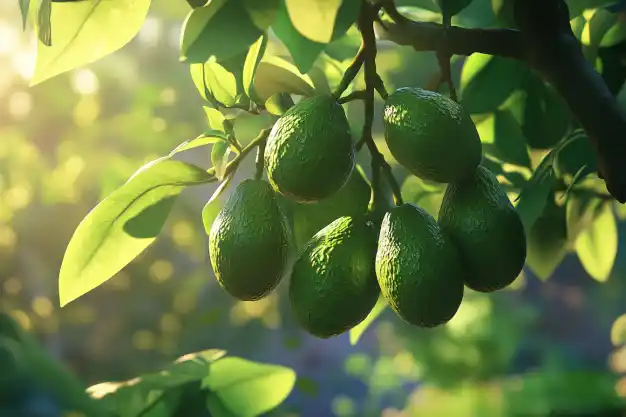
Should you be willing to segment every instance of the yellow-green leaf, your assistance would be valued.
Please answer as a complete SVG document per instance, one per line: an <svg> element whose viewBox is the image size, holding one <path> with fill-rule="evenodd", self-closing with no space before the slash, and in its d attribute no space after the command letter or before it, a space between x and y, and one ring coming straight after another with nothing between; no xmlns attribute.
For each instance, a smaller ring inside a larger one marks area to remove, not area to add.
<svg viewBox="0 0 626 417"><path fill-rule="evenodd" d="M339 8L342 2L341 0L310 0L306 1L298 0L285 0L286 7L293 26L305 37L313 41L321 43L329 43L332 38L335 22Z"/></svg>
<svg viewBox="0 0 626 417"><path fill-rule="evenodd" d="M596 217L592 224L580 233L576 241L576 251L580 260L588 274L597 281L604 282L609 278L616 257L618 245L618 234L616 221L611 204L604 204L600 207Z"/></svg>
<svg viewBox="0 0 626 417"><path fill-rule="evenodd" d="M52 3L51 22L53 45L48 47L38 42L37 59L35 70L30 85L34 85L62 73L93 62L119 49L125 45L136 35L144 21L150 5L150 0L92 0L86 1L64 3L56 2Z"/></svg>
<svg viewBox="0 0 626 417"><path fill-rule="evenodd" d="M161 158L142 167L126 183L97 205L80 223L69 243L62 263L59 280L59 293L61 306L65 305L97 287L112 277L148 247L156 238L166 220L176 198L186 186L202 184L213 181L214 177L205 170L190 164L165 158Z"/></svg>

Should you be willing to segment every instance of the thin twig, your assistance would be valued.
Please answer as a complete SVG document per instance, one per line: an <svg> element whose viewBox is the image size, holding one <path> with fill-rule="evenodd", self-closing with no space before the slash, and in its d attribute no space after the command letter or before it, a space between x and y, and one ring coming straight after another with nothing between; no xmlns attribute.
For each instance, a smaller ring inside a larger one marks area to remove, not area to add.
<svg viewBox="0 0 626 417"><path fill-rule="evenodd" d="M334 97L338 99L345 91L358 74L363 64L365 57L365 50L362 44L353 61L344 73L343 77L338 86L333 94Z"/></svg>
<svg viewBox="0 0 626 417"><path fill-rule="evenodd" d="M365 90L359 90L351 93L338 99L337 102L340 104L344 104L352 101L359 100L365 100L367 96L367 91Z"/></svg>
<svg viewBox="0 0 626 417"><path fill-rule="evenodd" d="M256 165L255 175L255 179L259 180L262 178L264 170L264 154L266 145L266 141L264 140L259 143L257 150Z"/></svg>

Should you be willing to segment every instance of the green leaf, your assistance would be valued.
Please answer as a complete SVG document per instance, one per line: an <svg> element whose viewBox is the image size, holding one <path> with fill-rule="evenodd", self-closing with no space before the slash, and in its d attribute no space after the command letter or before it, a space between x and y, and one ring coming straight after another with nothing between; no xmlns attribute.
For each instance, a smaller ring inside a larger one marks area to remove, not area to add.
<svg viewBox="0 0 626 417"><path fill-rule="evenodd" d="M256 26L258 22L254 20L244 5L242 1L212 0L204 6L193 10L188 15L183 26L181 44L181 60L192 63L203 63L214 57L219 62L233 57L245 51L260 37L271 22L263 21L264 27Z"/></svg>
<svg viewBox="0 0 626 417"><path fill-rule="evenodd" d="M304 2L300 0L284 0L289 17L295 29L304 37L312 41L324 44L329 43L332 38L333 30L339 9L343 0L311 0Z"/></svg>
<svg viewBox="0 0 626 417"><path fill-rule="evenodd" d="M510 110L498 110L491 116L486 118L476 126L486 151L500 160L529 168L531 164L525 138L522 132L521 127Z"/></svg>
<svg viewBox="0 0 626 417"><path fill-rule="evenodd" d="M591 277L600 282L605 282L609 277L613 267L617 252L618 246L618 238L617 225L611 204L605 203L600 206L595 219L592 224L578 235L575 245L578 256L584 268Z"/></svg>
<svg viewBox="0 0 626 417"><path fill-rule="evenodd" d="M527 233L532 230L533 226L542 213L547 203L549 195L554 189L556 179L553 169L553 154L551 153L545 157L535 171L525 187L521 190L516 207L516 209L520 215L522 222Z"/></svg>
<svg viewBox="0 0 626 417"><path fill-rule="evenodd" d="M26 28L26 24L28 19L30 4L30 0L18 0L20 10L22 18L22 22L23 30L27 29Z"/></svg>
<svg viewBox="0 0 626 417"><path fill-rule="evenodd" d="M39 3L37 11L37 30L38 38L41 43L46 46L52 46L51 31L51 24L52 0L39 0Z"/></svg>
<svg viewBox="0 0 626 417"><path fill-rule="evenodd" d="M230 154L230 147L228 143L224 141L220 141L213 144L211 152L211 161L213 165L217 179L221 181L224 177L226 165L227 165Z"/></svg>
<svg viewBox="0 0 626 417"><path fill-rule="evenodd" d="M244 90L248 97L254 98L254 78L256 70L264 54L268 40L267 34L263 34L250 48L246 57L243 69L243 80Z"/></svg>
<svg viewBox="0 0 626 417"><path fill-rule="evenodd" d="M552 87L548 85L534 73L528 73L523 85L525 93L525 97L522 101L522 128L525 136L530 147L538 149L547 149L551 148L563 138L569 129L572 119L570 113L564 100L556 93Z"/></svg>
<svg viewBox="0 0 626 417"><path fill-rule="evenodd" d="M592 146L589 137L582 131L576 131L568 137L572 140L567 140L559 149L555 158L555 165L561 175L565 174L574 175L579 173L579 179L583 179L587 175L597 171L597 162L596 153Z"/></svg>
<svg viewBox="0 0 626 417"><path fill-rule="evenodd" d="M206 234L209 236L212 225L220 210L222 206L222 202L218 199L223 193L228 186L231 181L233 177L232 175L224 179L220 185L216 189L208 201L205 205L202 212L202 219Z"/></svg>
<svg viewBox="0 0 626 417"><path fill-rule="evenodd" d="M203 106L203 108L207 117L208 122L210 129L216 131L225 133L226 131L224 123L226 119L224 115L218 110L214 108Z"/></svg>
<svg viewBox="0 0 626 417"><path fill-rule="evenodd" d="M191 64L190 67L190 72L192 80L198 91L203 99L213 104L213 105L217 105L215 99L212 94L206 81L206 68L204 64Z"/></svg>
<svg viewBox="0 0 626 417"><path fill-rule="evenodd" d="M381 314L385 309L387 307L387 303L383 296L379 296L377 302L372 310L364 320L356 326L350 330L350 341L351 345L356 345L361 337L367 329Z"/></svg>
<svg viewBox="0 0 626 417"><path fill-rule="evenodd" d="M299 72L303 74L309 72L318 56L326 47L328 42L319 42L308 38L301 34L296 28L292 22L284 0L282 6L272 27L276 35L285 45L289 51ZM344 0L339 8L332 32L332 36L329 42L341 38L355 21L358 15L360 4L359 0Z"/></svg>
<svg viewBox="0 0 626 417"><path fill-rule="evenodd" d="M273 95L277 93L286 93L307 96L311 96L315 94L314 84L311 78L307 75L301 74L295 65L283 58L276 56L266 56L259 64L254 82L255 89L261 100L266 100Z"/></svg>
<svg viewBox="0 0 626 417"><path fill-rule="evenodd" d="M437 2L441 11L443 15L451 17L459 13L464 9L471 4L473 0L438 0Z"/></svg>
<svg viewBox="0 0 626 417"><path fill-rule="evenodd" d="M211 182L214 178L207 172L191 164L166 158L161 158L142 167L125 184L96 206L80 223L69 243L62 263L59 280L59 293L61 306L65 305L102 284L118 272L148 247L155 239L164 224L176 198L185 187Z"/></svg>
<svg viewBox="0 0 626 417"><path fill-rule="evenodd" d="M521 84L528 70L525 66L515 60L483 54L473 54L465 60L462 71L461 78L461 102L469 113L487 113L496 110Z"/></svg>
<svg viewBox="0 0 626 417"><path fill-rule="evenodd" d="M222 132L215 130L209 130L194 139L186 141L182 143L172 151L169 155L170 157L177 153L209 144L213 144L220 141L227 141L227 137L224 132Z"/></svg>
<svg viewBox="0 0 626 417"><path fill-rule="evenodd" d="M150 0L137 0L133 1L123 0L95 0L67 3L54 2L52 5L51 18L52 35L54 42L53 46L47 47L40 43L38 44L37 59L35 70L30 85L34 85L62 73L93 62L119 49L129 42L137 33L145 19L150 5ZM114 26L116 30L109 30Z"/></svg>
<svg viewBox="0 0 626 417"><path fill-rule="evenodd" d="M217 101L226 106L231 106L236 103L238 95L238 88L236 76L224 67L213 60L212 60L204 65L205 73L204 71L205 81L207 86L212 95Z"/></svg>
<svg viewBox="0 0 626 417"><path fill-rule="evenodd" d="M270 113L277 116L281 116L285 112L294 105L294 103L290 95L286 93L276 93L267 99L265 103L266 110Z"/></svg>
<svg viewBox="0 0 626 417"><path fill-rule="evenodd" d="M203 380L203 386L211 391L208 404L211 413L215 413L211 400L213 396L217 397L227 410L235 416L242 417L254 417L268 412L283 402L295 386L296 376L294 371L285 367L273 365L255 363L244 359L233 357L227 357L212 364L210 374Z"/></svg>
<svg viewBox="0 0 626 417"><path fill-rule="evenodd" d="M566 256L567 250L567 232L566 213L565 206L559 206L555 203L554 192L551 192L543 211L527 234L527 244L528 248L527 259L527 264L531 271L540 279L545 280L551 276L554 271Z"/></svg>

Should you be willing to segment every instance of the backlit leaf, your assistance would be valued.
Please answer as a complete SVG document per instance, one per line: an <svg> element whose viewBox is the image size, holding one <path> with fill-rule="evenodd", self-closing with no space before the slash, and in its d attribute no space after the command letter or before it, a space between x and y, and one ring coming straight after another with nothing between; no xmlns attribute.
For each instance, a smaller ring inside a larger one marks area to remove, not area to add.
<svg viewBox="0 0 626 417"><path fill-rule="evenodd" d="M366 318L360 323L356 326L350 330L350 341L351 345L356 345L361 337L367 329L381 314L387 306L386 300L381 296L380 296L377 302L372 310Z"/></svg>
<svg viewBox="0 0 626 417"><path fill-rule="evenodd" d="M259 63L261 61L267 45L267 35L263 34L250 48L247 55L243 69L243 84L245 93L250 97L253 98L254 77Z"/></svg>
<svg viewBox="0 0 626 417"><path fill-rule="evenodd" d="M325 44L331 41L336 19L342 0L309 0L305 2L298 0L284 0L288 14L293 25L304 37L316 42Z"/></svg>
<svg viewBox="0 0 626 417"><path fill-rule="evenodd" d="M599 209L597 216L591 225L579 234L576 241L576 251L580 260L588 274L597 281L604 282L609 278L616 257L618 245L618 237L617 226L611 204L605 203Z"/></svg>

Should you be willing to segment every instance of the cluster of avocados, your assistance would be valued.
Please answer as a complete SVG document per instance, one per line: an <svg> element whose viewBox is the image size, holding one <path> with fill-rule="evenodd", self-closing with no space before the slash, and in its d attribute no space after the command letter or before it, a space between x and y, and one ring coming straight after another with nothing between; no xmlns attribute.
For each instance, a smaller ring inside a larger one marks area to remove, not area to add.
<svg viewBox="0 0 626 417"><path fill-rule="evenodd" d="M355 149L344 109L332 96L321 95L301 100L279 118L268 137L264 157L268 180L244 180L229 198L215 220L209 234L210 260L218 282L231 295L241 300L257 300L269 294L285 276L289 276L289 297L294 315L302 327L314 336L326 338L344 333L365 319L381 294L399 317L416 326L433 327L446 323L455 315L462 301L465 286L479 292L491 292L505 288L513 282L522 270L526 257L526 239L521 219L493 174L481 164L482 146L474 122L460 104L436 92L406 87L395 91L386 98L383 117L386 143L394 158L414 175L426 180L448 184L437 220L416 204L404 203L388 210L380 220L366 207L341 213L310 237L306 233L295 238L306 241L294 260L290 260L291 230L279 200L285 198L305 208L311 204L342 204L339 192L351 188L360 199L367 198L369 187L361 171L355 168Z"/></svg>

